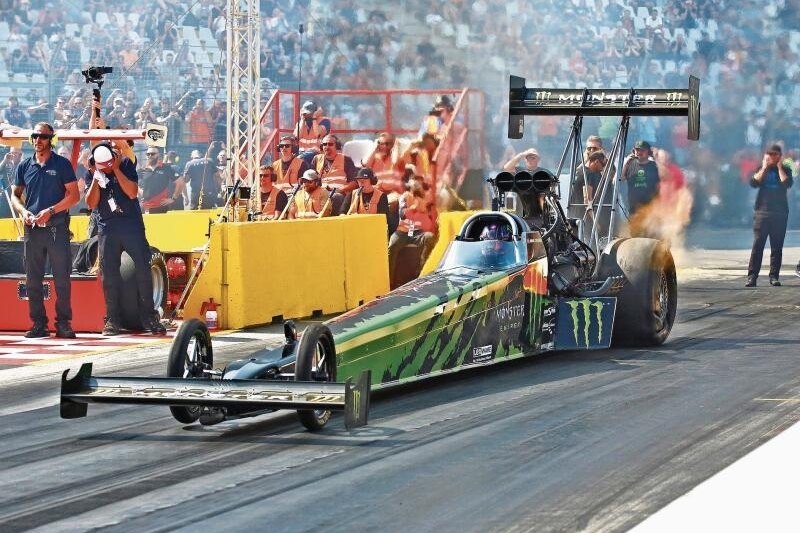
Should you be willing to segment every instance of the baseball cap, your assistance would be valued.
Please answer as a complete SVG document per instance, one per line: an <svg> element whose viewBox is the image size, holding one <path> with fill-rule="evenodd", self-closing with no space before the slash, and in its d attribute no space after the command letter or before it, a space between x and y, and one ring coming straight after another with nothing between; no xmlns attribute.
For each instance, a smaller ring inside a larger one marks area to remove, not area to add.
<svg viewBox="0 0 800 533"><path fill-rule="evenodd" d="M639 140L635 143L634 148L643 149L650 149L651 147L649 143L647 141L643 140Z"/></svg>
<svg viewBox="0 0 800 533"><path fill-rule="evenodd" d="M301 113L312 113L316 111L317 110L317 106L314 102L309 100L309 101L304 102L304 103L301 109Z"/></svg>
<svg viewBox="0 0 800 533"><path fill-rule="evenodd" d="M371 168L367 167L360 168L356 176L357 179L374 179L375 177L374 173Z"/></svg>
<svg viewBox="0 0 800 533"><path fill-rule="evenodd" d="M588 161L605 160L606 156L604 152L602 151L595 151L588 157Z"/></svg>
<svg viewBox="0 0 800 533"><path fill-rule="evenodd" d="M94 149L92 153L95 163L96 167L103 169L106 168L110 168L112 165L113 157L114 157L112 152L108 146L104 144L98 144Z"/></svg>
<svg viewBox="0 0 800 533"><path fill-rule="evenodd" d="M766 152L771 153L775 153L782 154L782 147L778 144L772 144L767 148Z"/></svg>
<svg viewBox="0 0 800 533"><path fill-rule="evenodd" d="M314 181L319 180L321 179L317 171L313 169L309 169L305 171L301 177L301 179L309 181Z"/></svg>

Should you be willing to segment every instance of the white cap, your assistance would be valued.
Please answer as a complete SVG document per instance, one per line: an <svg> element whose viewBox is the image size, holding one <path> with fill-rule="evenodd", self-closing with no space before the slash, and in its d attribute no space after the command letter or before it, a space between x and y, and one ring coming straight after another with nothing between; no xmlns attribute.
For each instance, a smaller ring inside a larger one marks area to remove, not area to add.
<svg viewBox="0 0 800 533"><path fill-rule="evenodd" d="M96 167L101 168L109 168L114 157L112 152L107 146L103 145L99 145L94 149L93 154L93 159L94 157Z"/></svg>

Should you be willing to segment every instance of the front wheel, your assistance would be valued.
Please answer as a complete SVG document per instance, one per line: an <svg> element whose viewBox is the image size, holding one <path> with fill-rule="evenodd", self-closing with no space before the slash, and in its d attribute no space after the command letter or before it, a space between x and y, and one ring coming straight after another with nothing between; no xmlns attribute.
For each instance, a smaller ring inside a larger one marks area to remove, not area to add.
<svg viewBox="0 0 800 533"><path fill-rule="evenodd" d="M632 238L615 241L601 255L600 277L615 276L624 276L625 284L618 295L614 326L613 341L614 345L639 346L656 346L664 343L671 331L676 316L677 304L677 281L674 260L667 244L663 241L646 238Z"/></svg>
<svg viewBox="0 0 800 533"><path fill-rule="evenodd" d="M297 353L297 357L295 365L295 381L307 381L334 382L336 378L335 373L336 358L333 337L328 327L321 324L314 324L306 329L301 338ZM301 423L310 431L319 431L325 426L332 414L330 410L298 410L297 412Z"/></svg>
<svg viewBox="0 0 800 533"><path fill-rule="evenodd" d="M167 372L167 377L188 379L205 377L207 372L213 368L213 353L210 334L205 324L197 319L190 319L182 324L176 335L169 353ZM195 422L199 418L201 411L201 406L170 406L170 410L173 416L177 421L187 424Z"/></svg>

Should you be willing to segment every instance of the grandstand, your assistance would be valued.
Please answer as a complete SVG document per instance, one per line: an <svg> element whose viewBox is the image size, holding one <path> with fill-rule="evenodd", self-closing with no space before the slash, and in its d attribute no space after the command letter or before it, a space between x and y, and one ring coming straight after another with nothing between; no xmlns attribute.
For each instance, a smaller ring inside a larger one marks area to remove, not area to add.
<svg viewBox="0 0 800 533"><path fill-rule="evenodd" d="M715 2L710 0L539 0L487 0L453 3L412 0L394 8L381 1L311 0L307 1L267 0L261 1L262 83L264 103L276 88L315 90L344 89L427 89L468 86L486 93L488 166L498 166L509 153L526 147L505 138L504 103L508 74L520 74L531 84L572 87L682 86L690 73L701 78L703 112L701 149L709 149L722 161L736 160L742 150L760 150L764 143L779 140L789 149L798 147L800 19L796 2L781 0ZM53 103L58 96L87 95L92 87L75 82L76 72L90 65L113 65L114 73L107 76L104 92L115 89L132 95L126 105L135 111L147 97L176 104L188 94L207 100L225 100L226 24L221 6L206 1L182 2L162 0L144 5L116 0L89 3L86 9L76 3L39 0L10 0L0 12L0 106L13 94L25 109L42 97ZM643 126L633 123L631 135L655 137L648 140L677 151L681 162L691 169L695 154L673 143L672 122L662 121ZM334 100L325 110L352 123L370 114ZM410 101L394 110L400 122L414 121L426 112L425 105ZM545 162L557 158L531 120L524 141L545 147ZM713 193L724 173L720 165L696 181ZM69 119L73 127L84 127L87 114ZM300 22L306 26L305 36L296 31ZM602 135L603 123L595 124Z"/></svg>

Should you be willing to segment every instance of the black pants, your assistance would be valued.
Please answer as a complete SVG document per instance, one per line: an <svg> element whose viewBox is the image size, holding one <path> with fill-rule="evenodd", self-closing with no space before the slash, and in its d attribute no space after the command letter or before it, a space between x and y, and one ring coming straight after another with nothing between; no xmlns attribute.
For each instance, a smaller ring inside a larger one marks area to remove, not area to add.
<svg viewBox="0 0 800 533"><path fill-rule="evenodd" d="M137 286L139 298L138 307L143 324L148 324L156 315L154 310L152 277L150 264L151 260L151 251L144 232L114 232L100 231L98 242L102 283L106 307L106 320L110 320L119 326L121 315L120 301L122 285L122 280L120 272L121 258L123 251L128 253L132 260L135 268L135 281Z"/></svg>
<svg viewBox="0 0 800 533"><path fill-rule="evenodd" d="M788 213L762 212L756 211L754 215L753 232L753 241L750 259L748 267L748 277L758 277L761 266L764 248L768 237L770 242L770 262L769 275L770 279L778 279L782 262L782 251L787 227Z"/></svg>
<svg viewBox="0 0 800 533"><path fill-rule="evenodd" d="M24 250L24 263L26 275L26 288L29 304L29 315L34 324L47 325L48 319L44 303L43 284L46 263L49 258L55 287L56 297L56 324L68 325L72 318L71 301L71 263L70 238L67 224L59 224L54 226L44 227L26 227Z"/></svg>

